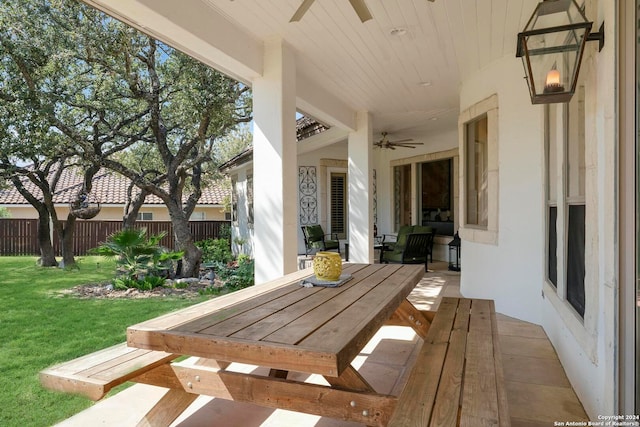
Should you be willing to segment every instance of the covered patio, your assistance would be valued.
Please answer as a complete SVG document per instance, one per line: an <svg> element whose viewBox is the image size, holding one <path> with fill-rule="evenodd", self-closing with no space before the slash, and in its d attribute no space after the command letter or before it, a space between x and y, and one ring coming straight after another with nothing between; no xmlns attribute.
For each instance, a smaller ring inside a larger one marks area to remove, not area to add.
<svg viewBox="0 0 640 427"><path fill-rule="evenodd" d="M554 421L588 421L587 416L570 384L551 344L541 327L499 314L498 322L512 427L552 426ZM183 427L209 425L258 427L355 426L359 424L283 410L276 410L239 402L234 402L201 396L171 425ZM418 338L409 327L395 326L385 326L367 345L356 359L353 364L378 391L395 395L399 394L406 380L406 375L419 350ZM70 427L91 425L118 426L136 424L161 397L167 389L141 384L137 384L57 425L61 427ZM415 306L423 310L436 310L443 296L460 296L459 285L459 274L447 271L447 263L435 262L432 271L426 274L409 298ZM299 380L323 383L321 378L297 374ZM236 365L235 369L249 372L258 368L248 365Z"/></svg>
<svg viewBox="0 0 640 427"><path fill-rule="evenodd" d="M252 87L254 111L253 165L251 170L253 218L251 232L258 284L295 271L302 238L300 231L300 168L317 171L317 223L330 224L333 204L329 195L331 173L346 175L345 238L349 244L350 262L374 263L374 226L380 234L397 232L399 226L431 220L439 206L422 203L422 164L441 159L452 159L451 217L462 241L462 267L458 290L463 297L492 299L502 316L500 323L509 386L512 419L528 426L544 420L572 421L586 418L575 396L593 421L600 415L637 413L637 373L634 273L636 241L629 241L621 224L634 224L632 212L620 217L621 200L633 207L633 174L620 167L620 150L634 146L633 103L622 95L634 92L637 82L619 71L625 67L630 76L636 41L633 2L584 1L585 13L596 29L606 21L604 49L588 44L583 57L579 89L570 104L532 105L520 59L515 57L517 34L526 26L537 0L426 1L418 0L369 0L365 2L373 18L362 23L349 2L340 0L315 1L299 22L289 22L301 0L232 1L222 0L83 0L89 4L181 50ZM317 120L329 129L296 142L296 112ZM393 139L420 142L415 148L375 146L384 131ZM519 356L536 358L529 373L519 369ZM541 401L533 400L520 384L541 390ZM565 397L573 402L552 411ZM508 353L524 349L527 355ZM630 138L625 146L621 134Z"/></svg>

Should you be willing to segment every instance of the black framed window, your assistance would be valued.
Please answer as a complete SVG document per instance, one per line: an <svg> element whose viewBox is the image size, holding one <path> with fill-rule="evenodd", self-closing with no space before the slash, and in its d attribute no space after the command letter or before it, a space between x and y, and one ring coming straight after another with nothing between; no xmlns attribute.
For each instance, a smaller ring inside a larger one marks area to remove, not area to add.
<svg viewBox="0 0 640 427"><path fill-rule="evenodd" d="M557 211L557 206L550 206L548 209L548 234L547 245L548 243L547 252L547 276L550 282L557 288Z"/></svg>
<svg viewBox="0 0 640 427"><path fill-rule="evenodd" d="M583 318L587 303L585 287L586 267L585 258L586 236L586 164L585 141L585 104L584 87L581 83L570 103L547 105L545 109L545 140L547 233L546 238L546 276L548 283L555 287L558 295Z"/></svg>
<svg viewBox="0 0 640 427"><path fill-rule="evenodd" d="M238 176L234 174L231 178L232 191L231 192L231 219L233 223L238 223Z"/></svg>
<svg viewBox="0 0 640 427"><path fill-rule="evenodd" d="M585 273L585 205L570 205L568 216L567 251L567 300L576 311L582 316L584 316L585 308L585 289L584 285Z"/></svg>

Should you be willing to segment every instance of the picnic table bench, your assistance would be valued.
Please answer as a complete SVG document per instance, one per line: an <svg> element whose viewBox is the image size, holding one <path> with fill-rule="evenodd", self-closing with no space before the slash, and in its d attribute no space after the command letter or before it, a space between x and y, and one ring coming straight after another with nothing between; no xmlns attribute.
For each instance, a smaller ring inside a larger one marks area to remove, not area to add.
<svg viewBox="0 0 640 427"><path fill-rule="evenodd" d="M405 298L423 274L419 266L353 265L345 266L345 271L354 273L354 279L340 288L300 288L297 282L311 271L296 272L276 281L217 298L134 326L128 332L129 348L124 343L41 371L41 382L46 388L83 394L95 400L102 398L111 388L127 380L169 388L168 392L137 425L166 426L178 417L200 394L359 422L371 426L438 426L449 425L480 426L484 425L509 426L493 301L444 298L436 314L418 310ZM410 325L424 341L413 369L400 396L378 394L350 363L380 326L391 323ZM296 381L286 378L289 370L322 374L330 385L326 386ZM267 376L226 370L233 360L271 368ZM296 341L290 333L278 333L294 310L296 315L291 318L302 337ZM271 332L273 341L249 339L249 335L258 330ZM383 305L364 312L363 308L375 299ZM174 359L181 355L195 356L178 362ZM305 328L321 330L308 336Z"/></svg>
<svg viewBox="0 0 640 427"><path fill-rule="evenodd" d="M69 392L83 395L93 400L98 400L104 397L112 388L130 380L135 381L136 377L155 368L166 364L179 357L179 355L162 352L139 349L128 347L125 342L117 345L83 356L68 362L56 365L41 371L39 376L41 384L47 388L64 392Z"/></svg>
<svg viewBox="0 0 640 427"><path fill-rule="evenodd" d="M444 297L440 303L410 375L398 399L398 403L388 425L393 427L440 426L463 426L468 427L491 426L510 427L510 417L508 409L494 304L492 300L453 298Z"/></svg>

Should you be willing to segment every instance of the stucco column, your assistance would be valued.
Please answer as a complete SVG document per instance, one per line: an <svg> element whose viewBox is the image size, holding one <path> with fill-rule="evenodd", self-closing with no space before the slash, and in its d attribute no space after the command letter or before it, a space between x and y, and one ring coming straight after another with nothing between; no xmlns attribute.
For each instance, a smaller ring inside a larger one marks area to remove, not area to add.
<svg viewBox="0 0 640 427"><path fill-rule="evenodd" d="M296 176L297 162L295 104L296 71L294 55L280 39L268 41L265 46L264 69L263 76L253 81L253 101L254 123L253 141L254 151L254 222L255 278L256 284L260 284L296 270L297 242L297 205Z"/></svg>
<svg viewBox="0 0 640 427"><path fill-rule="evenodd" d="M350 261L358 263L374 263L373 238L373 205L372 168L372 147L373 141L371 117L368 112L358 112L356 119L356 130L350 133L348 139L348 171L349 193L349 237Z"/></svg>

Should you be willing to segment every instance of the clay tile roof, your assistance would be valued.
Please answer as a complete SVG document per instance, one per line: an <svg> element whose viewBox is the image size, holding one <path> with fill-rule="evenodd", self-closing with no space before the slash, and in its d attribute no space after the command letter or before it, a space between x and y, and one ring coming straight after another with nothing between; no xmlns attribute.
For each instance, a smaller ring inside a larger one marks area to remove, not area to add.
<svg viewBox="0 0 640 427"><path fill-rule="evenodd" d="M94 177L91 194L102 204L127 204L127 190L131 181L118 174L102 168ZM61 175L54 198L54 204L67 204L71 202L82 188L83 180L79 168L67 168ZM222 205L225 197L230 194L230 188L223 181L203 190L199 205ZM0 191L0 205L21 204L29 204L16 189L11 186L7 189ZM35 185L25 178L22 184L35 196L41 199L41 192ZM163 204L162 200L153 195L148 195L144 204ZM134 188L134 193L138 190Z"/></svg>
<svg viewBox="0 0 640 427"><path fill-rule="evenodd" d="M0 189L0 203L5 204L24 204L25 202L24 198L14 189L3 189L5 190Z"/></svg>

